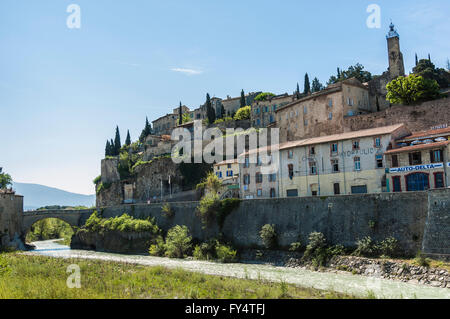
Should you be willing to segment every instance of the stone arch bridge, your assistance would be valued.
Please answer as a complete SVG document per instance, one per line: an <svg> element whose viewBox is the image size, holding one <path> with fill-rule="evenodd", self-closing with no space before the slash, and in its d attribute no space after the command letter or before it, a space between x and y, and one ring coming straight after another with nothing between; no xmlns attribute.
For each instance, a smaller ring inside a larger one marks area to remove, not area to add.
<svg viewBox="0 0 450 319"><path fill-rule="evenodd" d="M50 218L54 218L62 220L66 222L73 227L80 227L84 225L89 216L93 213L95 209L77 210L50 210L28 211L23 213L22 228L22 234L25 236L30 229L32 225L41 220Z"/></svg>

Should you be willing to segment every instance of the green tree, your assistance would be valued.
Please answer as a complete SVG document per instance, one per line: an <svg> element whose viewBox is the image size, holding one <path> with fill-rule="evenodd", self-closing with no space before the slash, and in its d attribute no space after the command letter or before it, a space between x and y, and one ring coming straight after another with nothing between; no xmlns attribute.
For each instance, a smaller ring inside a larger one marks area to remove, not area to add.
<svg viewBox="0 0 450 319"><path fill-rule="evenodd" d="M442 68L436 68L434 64L429 60L425 59L421 59L418 63L413 69L413 73L418 76L422 76L426 79L434 80L438 83L441 88L447 88L450 83L450 76L446 70Z"/></svg>
<svg viewBox="0 0 450 319"><path fill-rule="evenodd" d="M241 120L246 120L250 119L251 113L251 107L249 106L245 106L244 108L240 108L236 113L234 116L234 120L238 121Z"/></svg>
<svg viewBox="0 0 450 319"><path fill-rule="evenodd" d="M12 179L10 175L6 173L2 173L0 169L0 189L5 189L12 185Z"/></svg>
<svg viewBox="0 0 450 319"><path fill-rule="evenodd" d="M119 128L120 127L116 126L116 130L114 144L114 155L119 155L121 147L121 140L120 135Z"/></svg>
<svg viewBox="0 0 450 319"><path fill-rule="evenodd" d="M297 83L297 85L296 90L294 94L296 98L300 98L300 94L299 83Z"/></svg>
<svg viewBox="0 0 450 319"><path fill-rule="evenodd" d="M105 150L105 157L110 156L111 156L111 145L109 141L110 140L107 140Z"/></svg>
<svg viewBox="0 0 450 319"><path fill-rule="evenodd" d="M409 105L438 98L440 96L438 83L434 80L427 79L421 76L412 74L406 77L399 77L389 83L386 87L388 91L387 98L392 104L398 104Z"/></svg>
<svg viewBox="0 0 450 319"><path fill-rule="evenodd" d="M448 58L447 61L446 65L447 71L450 71L450 61Z"/></svg>
<svg viewBox="0 0 450 319"><path fill-rule="evenodd" d="M146 117L146 123L144 128L141 133L139 140L142 144L144 142L147 136L152 134L152 129L150 124L148 120L148 117Z"/></svg>
<svg viewBox="0 0 450 319"><path fill-rule="evenodd" d="M131 144L131 139L129 129L127 132L126 142L125 140L125 145L130 146Z"/></svg>
<svg viewBox="0 0 450 319"><path fill-rule="evenodd" d="M323 91L323 86L320 82L317 77L315 77L312 83L312 87L311 89L312 93L321 91L322 89Z"/></svg>
<svg viewBox="0 0 450 319"><path fill-rule="evenodd" d="M206 104L207 118L209 123L214 123L216 118L215 111L212 106L211 103L210 97L209 93L207 93L206 98Z"/></svg>
<svg viewBox="0 0 450 319"><path fill-rule="evenodd" d="M244 90L242 90L241 93L240 104L240 108L242 108L246 106L246 100Z"/></svg>
<svg viewBox="0 0 450 319"><path fill-rule="evenodd" d="M304 85L304 92L305 96L306 94L310 94L311 92L311 87L309 78L308 73L305 74Z"/></svg>
<svg viewBox="0 0 450 319"><path fill-rule="evenodd" d="M178 114L178 124L181 125L183 124L183 117L182 104L180 100L180 102Z"/></svg>
<svg viewBox="0 0 450 319"><path fill-rule="evenodd" d="M415 57L415 66L419 65L418 64L418 56L416 52Z"/></svg>
<svg viewBox="0 0 450 319"><path fill-rule="evenodd" d="M354 78L358 79L360 82L364 83L369 81L372 80L372 74L369 72L364 70L364 66L358 63L354 66L350 66L346 71L341 72L338 67L338 72L337 77L332 75L327 83L327 85L334 84L347 79Z"/></svg>
<svg viewBox="0 0 450 319"><path fill-rule="evenodd" d="M275 94L268 92L263 92L256 96L254 100L257 101L265 101L269 99L270 98L275 96Z"/></svg>

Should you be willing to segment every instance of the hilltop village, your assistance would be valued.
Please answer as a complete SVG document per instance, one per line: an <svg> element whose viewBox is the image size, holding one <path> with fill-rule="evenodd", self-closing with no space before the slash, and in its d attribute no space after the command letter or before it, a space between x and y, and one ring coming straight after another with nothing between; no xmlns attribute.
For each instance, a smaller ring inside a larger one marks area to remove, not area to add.
<svg viewBox="0 0 450 319"><path fill-rule="evenodd" d="M132 143L129 134L123 147L117 128L116 139L107 142L105 156L101 164L101 175L95 179L98 206L169 201L192 201L200 199L201 193L196 187L212 170L221 182L222 186L219 192L221 198L239 198L244 199L325 196L416 191L449 187L450 183L450 104L448 98L450 75L448 70L436 69L430 58L419 60L416 54L416 66L410 76L420 75L439 84L438 93L410 103L398 103L388 92L389 84L407 76L400 46L400 37L392 23L387 34L388 68L384 73L374 77L359 64L344 71L339 70L324 87L316 78L309 86L309 77L305 76L305 89L301 94L298 84L296 92L277 95L266 92L241 93L239 97L221 99L207 95L206 103L193 110L181 103L169 114L147 123L138 141ZM280 134L279 172L264 176L259 161L251 164L247 157L258 149L235 154L234 159L212 164L175 164L171 158L171 150L177 143L171 139L172 130L181 127L193 133L194 121L202 121L204 127L216 127L223 131L228 128L279 128Z"/></svg>

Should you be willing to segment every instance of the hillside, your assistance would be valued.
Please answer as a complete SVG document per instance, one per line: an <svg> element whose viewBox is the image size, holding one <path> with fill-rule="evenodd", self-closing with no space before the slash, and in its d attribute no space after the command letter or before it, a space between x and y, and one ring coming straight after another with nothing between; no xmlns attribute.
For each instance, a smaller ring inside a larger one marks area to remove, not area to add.
<svg viewBox="0 0 450 319"><path fill-rule="evenodd" d="M90 207L95 205L95 195L85 195L73 193L37 184L18 183L14 182L13 187L18 195L24 195L24 210L30 210L39 208L45 206L55 205L66 206L85 206Z"/></svg>

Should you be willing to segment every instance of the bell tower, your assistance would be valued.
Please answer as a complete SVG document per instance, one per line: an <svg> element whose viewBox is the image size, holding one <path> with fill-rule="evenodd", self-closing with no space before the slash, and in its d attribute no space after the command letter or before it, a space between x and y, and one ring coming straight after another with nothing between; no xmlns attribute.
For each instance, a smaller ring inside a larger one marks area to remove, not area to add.
<svg viewBox="0 0 450 319"><path fill-rule="evenodd" d="M400 50L400 46L399 35L395 29L395 25L391 22L390 26L390 30L387 36L388 49L389 59L389 73L392 80L400 76L405 76L405 73L403 56Z"/></svg>

